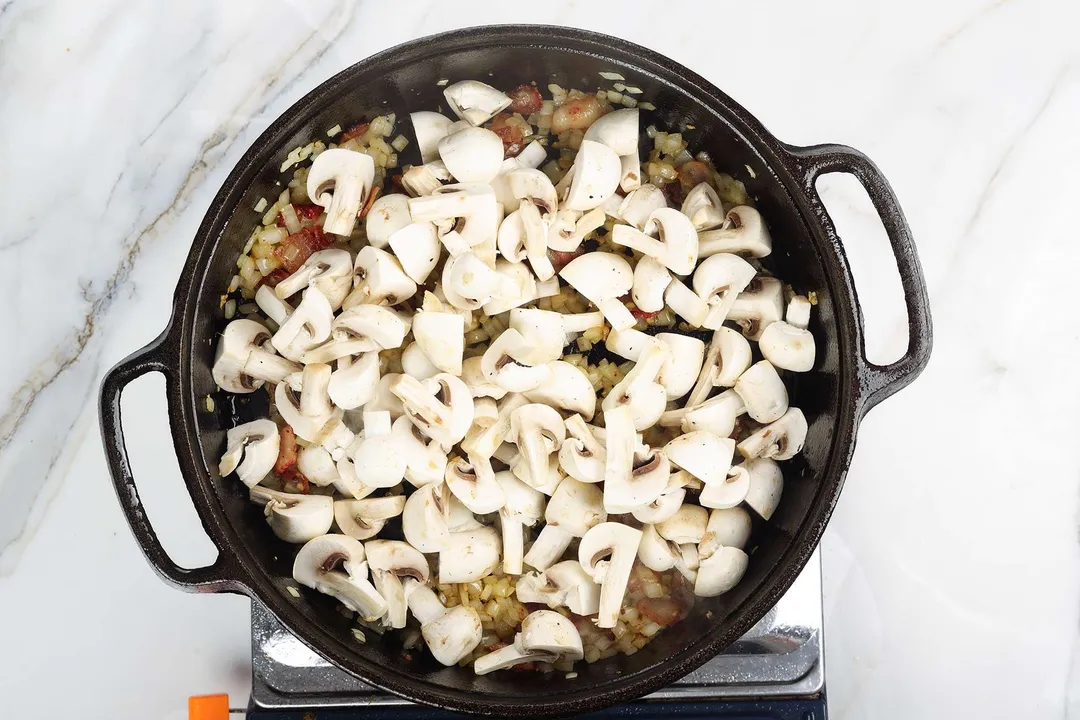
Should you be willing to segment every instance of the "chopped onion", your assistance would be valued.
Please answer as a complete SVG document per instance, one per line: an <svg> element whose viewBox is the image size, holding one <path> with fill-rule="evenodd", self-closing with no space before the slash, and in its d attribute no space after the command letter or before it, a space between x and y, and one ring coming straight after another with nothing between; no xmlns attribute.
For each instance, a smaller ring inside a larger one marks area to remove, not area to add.
<svg viewBox="0 0 1080 720"><path fill-rule="evenodd" d="M396 152L400 152L404 150L407 146L409 141L406 137L402 135L398 135L390 144Z"/></svg>
<svg viewBox="0 0 1080 720"><path fill-rule="evenodd" d="M619 73L614 72L610 72L600 71L599 74L601 77L607 80L616 80L621 81L625 80L625 77Z"/></svg>
<svg viewBox="0 0 1080 720"><path fill-rule="evenodd" d="M261 197L257 203L254 207L254 211L260 213L264 211L268 205L267 201L265 197Z"/></svg>
<svg viewBox="0 0 1080 720"><path fill-rule="evenodd" d="M290 234L298 233L301 229L301 223L293 206L291 203L286 205L282 208L281 212L286 228Z"/></svg>
<svg viewBox="0 0 1080 720"><path fill-rule="evenodd" d="M326 131L326 135L329 137L334 137L341 133L342 129L340 124L336 124L336 125Z"/></svg>

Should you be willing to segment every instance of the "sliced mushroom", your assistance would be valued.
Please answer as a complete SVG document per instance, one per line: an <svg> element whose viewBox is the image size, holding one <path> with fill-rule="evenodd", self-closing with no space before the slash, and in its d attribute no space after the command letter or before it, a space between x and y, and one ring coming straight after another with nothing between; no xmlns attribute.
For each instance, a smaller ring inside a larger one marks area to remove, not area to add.
<svg viewBox="0 0 1080 720"><path fill-rule="evenodd" d="M485 378L509 392L519 393L537 388L549 379L552 369L547 364L531 365L525 363L517 358L532 356L533 349L517 330L509 328L492 340L482 357L481 368Z"/></svg>
<svg viewBox="0 0 1080 720"><path fill-rule="evenodd" d="M710 308L703 322L704 327L714 330L720 328L729 314L739 295L755 277L756 269L737 255L723 253L708 257L698 266L693 275L693 286L695 293L709 304Z"/></svg>
<svg viewBox="0 0 1080 720"><path fill-rule="evenodd" d="M768 458L757 458L745 462L742 466L748 477L748 489L744 501L765 520L770 520L779 503L783 489L783 475L778 463Z"/></svg>
<svg viewBox="0 0 1080 720"><path fill-rule="evenodd" d="M249 497L253 503L263 506L267 522L276 536L286 542L299 544L328 533L334 518L333 501L329 496L317 495L293 494L275 491L261 486L255 486L250 489Z"/></svg>
<svg viewBox="0 0 1080 720"><path fill-rule="evenodd" d="M448 460L446 453L439 443L433 440L429 441L419 435L419 431L408 418L402 416L393 421L392 434L397 440L398 446L406 464L404 478L416 487L439 482L444 479L445 471Z"/></svg>
<svg viewBox="0 0 1080 720"><path fill-rule="evenodd" d="M411 325L393 309L377 305L358 305L340 313L331 323L331 340L304 353L299 360L305 364L315 362L328 363L346 356L400 347Z"/></svg>
<svg viewBox="0 0 1080 720"><path fill-rule="evenodd" d="M506 395L507 391L489 380L483 373L481 355L463 359L461 378L464 383L468 386L474 398L474 404L476 399L487 397L497 401Z"/></svg>
<svg viewBox="0 0 1080 720"><path fill-rule="evenodd" d="M492 573L498 565L501 554L501 544L499 533L493 528L485 526L475 529L450 533L439 551L439 584L475 582Z"/></svg>
<svg viewBox="0 0 1080 720"><path fill-rule="evenodd" d="M777 367L794 372L807 372L813 368L816 352L815 338L808 330L799 328L782 321L778 321L770 324L763 330L759 342L759 347L764 357Z"/></svg>
<svg viewBox="0 0 1080 720"><path fill-rule="evenodd" d="M450 173L459 183L490 183L499 173L503 159L503 146L500 137L491 130L478 127L468 127L449 134L440 141L438 148L440 158Z"/></svg>
<svg viewBox="0 0 1080 720"><path fill-rule="evenodd" d="M359 540L367 540L378 535L388 520L402 514L406 501L405 495L353 500L337 500L333 502L333 517L342 533Z"/></svg>
<svg viewBox="0 0 1080 720"><path fill-rule="evenodd" d="M516 636L513 643L476 659L474 663L474 673L482 675L525 662L542 661L553 663L563 659L571 661L584 657L581 638L573 622L559 613L549 610L537 610L526 616L522 623L521 630Z"/></svg>
<svg viewBox="0 0 1080 720"><path fill-rule="evenodd" d="M393 234L412 224L407 195L396 193L381 196L373 202L366 217L365 226L366 236L369 244L377 248L386 249Z"/></svg>
<svg viewBox="0 0 1080 720"><path fill-rule="evenodd" d="M674 400L687 394L693 387L702 367L705 354L705 344L700 339L677 333L658 333L655 337L667 346L670 352L656 380L665 388L668 400Z"/></svg>
<svg viewBox="0 0 1080 720"><path fill-rule="evenodd" d="M688 399L687 406L697 405L705 401L712 387L732 387L743 373L749 368L752 361L752 351L746 339L737 332L729 328L721 327L713 333L699 377Z"/></svg>
<svg viewBox="0 0 1080 720"><path fill-rule="evenodd" d="M629 155L637 152L639 140L639 112L637 108L628 108L616 110L600 117L590 125L584 135L584 139L602 143L610 148L619 156Z"/></svg>
<svg viewBox="0 0 1080 720"><path fill-rule="evenodd" d="M680 558L680 549L678 544L666 539L659 534L654 524L646 524L642 529L642 535L638 550L638 558L645 567L657 572L662 572L672 569Z"/></svg>
<svg viewBox="0 0 1080 720"><path fill-rule="evenodd" d="M494 299L513 292L509 279L486 265L475 253L466 252L458 256L447 260L442 275L442 287L448 300L453 306L461 309L476 310Z"/></svg>
<svg viewBox="0 0 1080 720"><path fill-rule="evenodd" d="M430 576L430 568L427 560L422 553L405 542L390 540L374 540L367 543L365 549L373 581L377 590L387 602L388 608L386 620L390 627L400 629L406 627L408 607L401 578L411 578L422 583L428 583Z"/></svg>
<svg viewBox="0 0 1080 720"><path fill-rule="evenodd" d="M389 389L402 375L398 373L388 373L379 379L373 398L365 406L365 410L371 411L384 410L388 411L394 420L404 415L404 407L400 399Z"/></svg>
<svg viewBox="0 0 1080 720"><path fill-rule="evenodd" d="M603 495L601 489L595 485L581 483L571 478L563 478L548 502L545 512L545 525L531 548L524 558L524 562L535 569L543 571L559 560L573 539L583 537L590 529L606 521L607 515L603 507Z"/></svg>
<svg viewBox="0 0 1080 720"><path fill-rule="evenodd" d="M511 104L511 98L493 87L477 80L465 80L447 86L443 93L452 111L461 119L473 126L478 126L487 122Z"/></svg>
<svg viewBox="0 0 1080 720"><path fill-rule="evenodd" d="M703 507L720 509L736 507L746 499L751 487L751 481L750 474L746 468L741 465L735 465L729 469L726 479L719 483L706 483L699 496L699 502Z"/></svg>
<svg viewBox="0 0 1080 720"><path fill-rule="evenodd" d="M327 534L309 540L297 553L293 566L293 579L300 584L336 598L349 609L359 613L362 619L371 623L384 616L388 608L387 603L368 580L368 569L364 548L360 541L345 535Z"/></svg>
<svg viewBox="0 0 1080 720"><path fill-rule="evenodd" d="M437 661L446 666L453 666L470 655L480 642L483 630L480 618L476 610L470 606L460 605L447 609L441 604L433 590L425 584L410 577L403 580L407 605L421 625L421 633L428 648Z"/></svg>
<svg viewBox="0 0 1080 720"><path fill-rule="evenodd" d="M603 522L593 527L582 537L578 550L579 561L584 569L601 587L600 602L596 625L601 628L615 627L632 568L642 536L641 531L619 523Z"/></svg>
<svg viewBox="0 0 1080 720"><path fill-rule="evenodd" d="M762 360L752 366L740 375L734 386L734 390L739 394L745 404L747 413L751 418L760 423L770 423L779 419L788 410L788 395L786 386L769 360Z"/></svg>
<svg viewBox="0 0 1080 720"><path fill-rule="evenodd" d="M398 438L391 433L392 426L389 411L364 411L363 416L364 426L363 433L350 450L351 458L356 466L363 469L365 484L378 488L388 488L397 485L404 478L406 463Z"/></svg>
<svg viewBox="0 0 1080 720"><path fill-rule="evenodd" d="M789 460L802 450L808 428L806 420L800 409L792 407L778 420L754 432L738 445L739 452L748 459L767 458L778 460Z"/></svg>
<svg viewBox="0 0 1080 720"><path fill-rule="evenodd" d="M274 348L285 357L298 362L305 352L315 347L329 338L334 311L325 294L317 286L309 286L304 292L302 301L288 317L271 339Z"/></svg>
<svg viewBox="0 0 1080 720"><path fill-rule="evenodd" d="M453 121L439 113L430 111L411 112L410 116L419 151L423 162L427 163L438 159L438 144L449 132Z"/></svg>
<svg viewBox="0 0 1080 720"><path fill-rule="evenodd" d="M336 462L329 450L321 446L313 445L302 449L298 453L296 468L313 484L322 488L340 480L340 475L336 467Z"/></svg>
<svg viewBox="0 0 1080 720"><path fill-rule="evenodd" d="M348 251L339 249L327 249L312 253L299 269L278 283L274 290L276 297L283 300L310 286L317 287L327 298L333 310L337 310L351 289L352 281L353 261Z"/></svg>
<svg viewBox="0 0 1080 720"><path fill-rule="evenodd" d="M446 485L456 498L473 513L484 514L498 511L505 503L505 495L488 458L474 455L469 457L469 461L456 457L450 459L447 464L445 474Z"/></svg>
<svg viewBox="0 0 1080 720"><path fill-rule="evenodd" d="M267 419L260 419L231 428L226 433L226 451L221 460L218 467L219 474L224 478L235 470L240 480L249 488L258 485L273 468L278 456L279 448L279 433L276 423Z"/></svg>
<svg viewBox="0 0 1080 720"><path fill-rule="evenodd" d="M523 568L524 538L525 528L534 526L543 515L545 502L543 494L517 478L509 471L503 471L495 474L495 478L501 489L505 502L499 511L502 536L503 556L503 571L508 575L521 575Z"/></svg>
<svg viewBox="0 0 1080 720"><path fill-rule="evenodd" d="M483 306L484 313L491 317L529 302L537 298L537 283L529 268L522 262L512 262L503 257L496 261L495 272L502 277L502 294L487 301ZM508 221L504 221L500 229L506 226ZM557 283L558 278L551 278Z"/></svg>
<svg viewBox="0 0 1080 720"><path fill-rule="evenodd" d="M662 493L653 501L632 511L634 518L640 522L654 524L662 522L674 515L681 506L685 498L687 481L691 477L684 471L679 471L669 475L668 481Z"/></svg>
<svg viewBox="0 0 1080 720"><path fill-rule="evenodd" d="M708 231L721 225L726 221L721 200L713 187L707 182L702 182L695 186L686 196L681 207L681 212L689 218L697 231Z"/></svg>
<svg viewBox="0 0 1080 720"><path fill-rule="evenodd" d="M706 483L715 482L723 482L726 478L735 449L735 440L719 437L706 431L698 430L681 435L668 442L663 449L663 453L669 458L670 462Z"/></svg>
<svg viewBox="0 0 1080 720"><path fill-rule="evenodd" d="M415 314L413 318L412 331L417 344L427 358L439 371L457 376L461 375L464 350L464 335L465 327L464 318L457 313L445 312L433 312L425 310Z"/></svg>
<svg viewBox="0 0 1080 720"><path fill-rule="evenodd" d="M785 315L785 319L788 324L794 327L806 330L809 324L812 304L806 296L796 295L789 301Z"/></svg>
<svg viewBox="0 0 1080 720"><path fill-rule="evenodd" d="M617 154L610 148L600 143L583 139L571 169L564 178L564 203L567 208L580 211L587 211L599 206L615 194L622 176L621 163Z"/></svg>
<svg viewBox="0 0 1080 720"><path fill-rule="evenodd" d="M514 354L517 361L531 365L541 365L558 359L567 340L561 313L533 308L517 308L510 311L509 327L519 332L529 347L527 350Z"/></svg>
<svg viewBox="0 0 1080 720"><path fill-rule="evenodd" d="M719 229L703 231L700 235L700 256L705 257L720 253L729 253L752 257L765 257L771 253L772 245L771 237L758 211L750 206L736 206L728 212L723 226Z"/></svg>
<svg viewBox="0 0 1080 720"><path fill-rule="evenodd" d="M510 430L510 419L514 410L528 403L524 395L517 393L508 393L505 397L498 401L498 416L495 422L487 427L472 426L460 445L467 453L485 457L492 457L496 450L509 434Z"/></svg>
<svg viewBox="0 0 1080 720"><path fill-rule="evenodd" d="M564 421L568 437L564 440L559 451L559 463L566 474L580 482L589 483L598 483L604 480L606 464L606 451L603 445L598 441L581 415L575 414Z"/></svg>
<svg viewBox="0 0 1080 720"><path fill-rule="evenodd" d="M439 552L448 542L450 534L445 515L443 494L445 490L443 483L432 483L421 487L408 496L402 515L402 528L406 541L412 546L425 553Z"/></svg>
<svg viewBox="0 0 1080 720"><path fill-rule="evenodd" d="M289 314L293 311L293 307L278 297L273 289L269 285L261 284L255 294L255 301L261 311L269 318L279 325L285 321ZM251 322L246 320L242 322Z"/></svg>
<svg viewBox="0 0 1080 720"><path fill-rule="evenodd" d="M668 207L666 197L661 189L651 184L644 184L630 192L621 200L615 215L639 231L644 231L649 219L656 210Z"/></svg>
<svg viewBox="0 0 1080 720"><path fill-rule="evenodd" d="M308 442L317 442L321 431L335 414L327 390L332 373L328 365L315 363L305 366L302 372L289 377L296 378L301 389L298 397L292 383L287 380L279 383L275 389L275 406L282 417L293 429L297 436Z"/></svg>
<svg viewBox="0 0 1080 720"><path fill-rule="evenodd" d="M631 411L628 407L616 407L605 412L606 428L606 459L603 496L604 508L609 513L617 514L630 512L635 508L653 502L663 491L667 484L669 472L669 462L666 457L645 447L641 454L635 453L637 438Z"/></svg>
<svg viewBox="0 0 1080 720"><path fill-rule="evenodd" d="M600 587L584 569L577 560L566 560L553 565L542 572L531 572L519 578L515 590L518 601L525 603L542 603L551 608L564 606L577 615L588 616L595 614L599 610Z"/></svg>
<svg viewBox="0 0 1080 720"><path fill-rule="evenodd" d="M326 217L323 227L323 231L347 237L352 234L358 214L372 187L375 171L373 157L363 153L338 148L325 150L314 159L308 173L306 186L307 192L313 203L326 208Z"/></svg>
<svg viewBox="0 0 1080 720"><path fill-rule="evenodd" d="M402 186L411 197L421 197L431 195L442 186L442 182L451 180L451 176L441 160L435 159L421 165L409 167L403 172L401 178Z"/></svg>
<svg viewBox="0 0 1080 720"><path fill-rule="evenodd" d="M647 255L640 259L634 269L632 293L632 299L639 310L649 313L658 312L664 309L664 295L672 279L671 274L665 266L659 261Z"/></svg>
<svg viewBox="0 0 1080 720"><path fill-rule="evenodd" d="M602 207L598 207L586 213L565 208L558 210L554 217L550 219L547 237L547 244L549 249L563 252L573 252L577 250L588 234L603 226L607 215Z"/></svg>
<svg viewBox="0 0 1080 720"><path fill-rule="evenodd" d="M434 365L417 343L413 342L406 346L401 355L401 363L404 374L414 379L422 382L432 378L440 372L439 368Z"/></svg>
<svg viewBox="0 0 1080 720"><path fill-rule="evenodd" d="M556 454L549 455L546 464L541 467L542 476L534 477L531 473L529 465L524 456L519 453L513 456L508 463L510 470L516 477L543 494L550 497L564 478L561 472Z"/></svg>
<svg viewBox="0 0 1080 720"><path fill-rule="evenodd" d="M417 285L408 276L395 256L383 250L367 245L358 252L354 265L354 289L345 299L342 306L347 309L363 304L368 304L392 306L409 299L416 293Z"/></svg>
<svg viewBox="0 0 1080 720"><path fill-rule="evenodd" d="M592 420L596 406L596 393L587 375L580 367L561 360L545 364L549 370L548 378L539 386L524 391L527 398L533 402L547 404L569 412L578 413L587 420Z"/></svg>
<svg viewBox="0 0 1080 720"><path fill-rule="evenodd" d="M458 377L445 373L441 373L422 383L406 375L401 376L389 387L402 401L406 415L422 433L445 447L450 447L462 440L471 425L473 416L473 405L472 396L467 386Z"/></svg>
<svg viewBox="0 0 1080 720"><path fill-rule="evenodd" d="M517 445L522 456L527 465L529 478L536 479L545 476L550 456L558 451L566 434L564 421L557 411L549 406L537 403L530 403L515 410L511 415L510 433L506 438Z"/></svg>
<svg viewBox="0 0 1080 720"><path fill-rule="evenodd" d="M406 275L414 282L419 285L426 283L430 275L437 265L441 257L442 247L434 224L427 222L414 222L400 229L390 235L388 242L390 248L398 259Z"/></svg>
<svg viewBox="0 0 1080 720"><path fill-rule="evenodd" d="M378 352L369 352L361 355L353 362L346 357L338 360L338 369L333 372L328 387L329 396L335 405L346 410L356 409L366 404L373 396L379 380L379 361Z"/></svg>
<svg viewBox="0 0 1080 720"><path fill-rule="evenodd" d="M709 557L700 561L694 588L695 595L702 597L714 597L729 591L737 585L744 575L748 566L749 559L747 554L739 548L731 547L721 547Z"/></svg>
<svg viewBox="0 0 1080 720"><path fill-rule="evenodd" d="M609 393L601 403L606 415L619 406L630 410L635 430L642 431L654 425L664 411L667 401L667 394L663 386L658 383L657 379L664 365L670 361L670 350L662 343L654 341L642 353L637 363Z"/></svg>
<svg viewBox="0 0 1080 720"><path fill-rule="evenodd" d="M711 308L709 304L677 278L673 277L664 294L664 301L668 307L693 327L702 327Z"/></svg>
<svg viewBox="0 0 1080 720"><path fill-rule="evenodd" d="M734 508L715 509L710 512L706 530L698 546L700 560L706 560L722 547L735 547L743 549L749 539L752 525L749 513L743 507L732 507Z"/></svg>
<svg viewBox="0 0 1080 720"><path fill-rule="evenodd" d="M614 330L623 330L634 326L636 320L620 299L631 290L633 283L633 271L627 261L621 256L603 252L591 252L579 256L562 268L559 275L576 290L593 303L609 322Z"/></svg>
<svg viewBox="0 0 1080 720"><path fill-rule="evenodd" d="M622 330L610 330L605 341L606 349L626 359L636 362L640 361L641 356L646 349L657 342L656 338L634 328Z"/></svg>
<svg viewBox="0 0 1080 720"><path fill-rule="evenodd" d="M756 277L736 299L727 315L727 319L734 321L739 325L747 339L758 341L768 325L782 319L784 310L782 282L773 277Z"/></svg>
<svg viewBox="0 0 1080 720"><path fill-rule="evenodd" d="M680 426L683 432L690 432L696 430L704 430L721 437L729 437L734 431L738 417L745 413L745 405L741 397L733 390L727 390L703 402L686 410L681 419Z"/></svg>
<svg viewBox="0 0 1080 720"><path fill-rule="evenodd" d="M708 510L699 506L685 503L673 516L656 525L657 532L664 538L679 545L700 542L706 530L709 516Z"/></svg>
<svg viewBox="0 0 1080 720"><path fill-rule="evenodd" d="M677 275L687 275L693 272L698 258L698 245L697 232L688 218L676 209L664 207L653 211L646 223L644 232L627 225L616 225L611 233L612 241L616 244L632 248L655 259ZM650 234L654 229L660 238L654 238Z"/></svg>

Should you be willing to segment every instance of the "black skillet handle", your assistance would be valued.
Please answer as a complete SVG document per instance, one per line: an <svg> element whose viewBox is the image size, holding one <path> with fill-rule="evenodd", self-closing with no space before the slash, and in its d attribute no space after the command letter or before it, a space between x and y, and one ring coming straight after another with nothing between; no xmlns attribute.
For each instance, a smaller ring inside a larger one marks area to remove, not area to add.
<svg viewBox="0 0 1080 720"><path fill-rule="evenodd" d="M885 227L899 271L908 315L908 346L904 355L894 363L879 365L868 361L861 338L858 360L864 398L863 413L906 386L921 373L929 361L933 340L932 322L927 289L912 234L894 191L877 166L865 154L844 145L826 144L807 147L787 147L789 151L801 161L805 188L826 212L815 187L818 177L824 173L840 172L852 174L861 182Z"/></svg>
<svg viewBox="0 0 1080 720"><path fill-rule="evenodd" d="M212 565L199 568L183 568L173 561L163 547L145 512L131 470L121 423L120 401L124 388L135 379L150 372L160 372L165 378L170 406L180 398L179 363L169 350L177 345L169 339L168 327L158 338L118 363L104 377L100 391L99 404L100 423L106 457L120 505L143 553L156 572L167 582L181 589L192 592L226 592L239 590L239 584L230 577L231 562L218 543L218 557Z"/></svg>

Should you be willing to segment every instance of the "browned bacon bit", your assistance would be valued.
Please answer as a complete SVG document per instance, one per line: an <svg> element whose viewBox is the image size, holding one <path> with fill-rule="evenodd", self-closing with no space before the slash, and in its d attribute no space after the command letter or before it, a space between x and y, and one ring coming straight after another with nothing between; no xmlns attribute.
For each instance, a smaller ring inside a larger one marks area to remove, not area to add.
<svg viewBox="0 0 1080 720"><path fill-rule="evenodd" d="M583 97L570 99L555 109L552 119L551 131L557 135L572 129L585 130L604 113L598 101L594 95L588 95Z"/></svg>
<svg viewBox="0 0 1080 720"><path fill-rule="evenodd" d="M556 271L560 270L573 259L584 253L584 248L580 246L575 251L565 251L549 250L551 261Z"/></svg>
<svg viewBox="0 0 1080 720"><path fill-rule="evenodd" d="M511 99L511 104L508 108L513 112L519 113L524 116L541 111L543 101L539 91L534 85L524 84L514 89L508 94Z"/></svg>
<svg viewBox="0 0 1080 720"><path fill-rule="evenodd" d="M359 215L360 220L366 218L372 206L381 193L383 187L379 186L375 186L371 191Z"/></svg>
<svg viewBox="0 0 1080 720"><path fill-rule="evenodd" d="M515 117L507 113L501 113L491 120L489 128L499 136L503 143L504 149L504 158L516 157L524 149L524 125L523 121L508 122Z"/></svg>
<svg viewBox="0 0 1080 720"><path fill-rule="evenodd" d="M273 252L274 257L278 259L286 271L290 274L299 269L312 253L325 249L333 243L319 226L304 227L299 231L290 235L284 240L280 242Z"/></svg>
<svg viewBox="0 0 1080 720"><path fill-rule="evenodd" d="M260 279L256 286L257 287L260 285L265 284L271 288L275 288L281 281L289 277L291 274L282 268L278 268L266 276Z"/></svg>
<svg viewBox="0 0 1080 720"><path fill-rule="evenodd" d="M308 220L314 222L323 212L323 207L312 204L294 204L293 207L299 219L304 220ZM275 222L280 227L285 227L285 222L283 214L279 213Z"/></svg>
<svg viewBox="0 0 1080 720"><path fill-rule="evenodd" d="M275 473L283 475L296 465L298 452L295 433L290 425L286 425L279 430L279 453L274 468Z"/></svg>
<svg viewBox="0 0 1080 720"><path fill-rule="evenodd" d="M350 140L361 136L368 130L370 123L362 122L348 128L338 139L338 145L342 144Z"/></svg>
<svg viewBox="0 0 1080 720"><path fill-rule="evenodd" d="M630 309L630 311L633 316L638 319L645 319L657 316L660 311L656 311L650 312L644 311L636 307Z"/></svg>

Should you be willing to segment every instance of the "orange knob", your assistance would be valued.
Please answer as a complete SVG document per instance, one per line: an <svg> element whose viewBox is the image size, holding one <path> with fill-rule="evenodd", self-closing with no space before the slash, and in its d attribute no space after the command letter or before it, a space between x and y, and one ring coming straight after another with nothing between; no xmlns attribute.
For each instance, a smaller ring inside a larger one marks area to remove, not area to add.
<svg viewBox="0 0 1080 720"><path fill-rule="evenodd" d="M217 695L193 696L189 697L189 720L229 720L229 703L227 694L215 694Z"/></svg>

